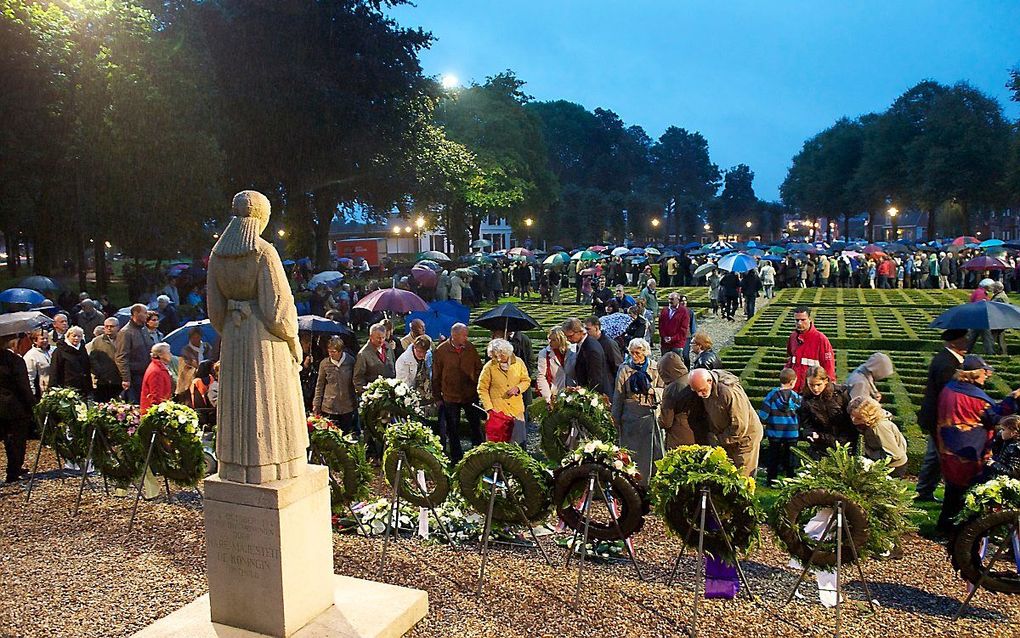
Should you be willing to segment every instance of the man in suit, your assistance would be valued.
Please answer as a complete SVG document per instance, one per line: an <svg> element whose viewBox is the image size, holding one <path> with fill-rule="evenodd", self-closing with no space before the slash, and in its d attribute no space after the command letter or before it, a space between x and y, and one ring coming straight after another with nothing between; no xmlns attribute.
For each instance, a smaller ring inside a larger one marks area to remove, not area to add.
<svg viewBox="0 0 1020 638"><path fill-rule="evenodd" d="M941 478L939 455L935 439L938 399L942 390L960 367L968 350L967 329L948 329L941 334L945 347L934 356L929 365L927 382L917 418L919 427L927 436L927 448L918 477L916 501L935 501L934 492Z"/></svg>
<svg viewBox="0 0 1020 638"><path fill-rule="evenodd" d="M584 321L585 330L589 337L597 341L603 349L606 365L606 372L609 377L611 384L615 382L616 376L620 366L623 362L624 358L616 341L604 333L601 328L601 322L598 317L592 316Z"/></svg>
<svg viewBox="0 0 1020 638"><path fill-rule="evenodd" d="M691 314L689 309L680 303L680 294L673 292L668 295L668 306L660 312L658 324L662 354L673 352L681 353L687 341L691 323Z"/></svg>
<svg viewBox="0 0 1020 638"><path fill-rule="evenodd" d="M589 337L580 320L576 318L570 318L565 321L561 327L568 341L576 346L577 358L575 366L575 379L577 386L595 390L607 396L612 397L612 384L607 371L605 353L600 343L595 339Z"/></svg>
<svg viewBox="0 0 1020 638"><path fill-rule="evenodd" d="M0 336L0 433L6 453L6 483L18 481L29 473L23 466L26 452L26 444L32 420L32 408L37 402L29 383L27 367L24 361L13 349L19 340L16 335Z"/></svg>
<svg viewBox="0 0 1020 638"><path fill-rule="evenodd" d="M353 376L353 382L356 394L360 396L368 384L380 377L395 378L395 361L394 354L386 344L387 327L382 323L377 323L371 326L369 333L369 341L362 347L355 360Z"/></svg>

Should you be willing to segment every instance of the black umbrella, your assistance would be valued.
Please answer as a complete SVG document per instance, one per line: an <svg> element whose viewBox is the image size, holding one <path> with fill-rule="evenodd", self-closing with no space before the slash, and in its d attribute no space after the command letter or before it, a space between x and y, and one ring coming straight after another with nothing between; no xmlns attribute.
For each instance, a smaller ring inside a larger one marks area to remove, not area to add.
<svg viewBox="0 0 1020 638"><path fill-rule="evenodd" d="M478 317L473 324L491 330L502 330L506 332L515 331L523 331L535 328L539 325L534 319L511 303L504 303Z"/></svg>
<svg viewBox="0 0 1020 638"><path fill-rule="evenodd" d="M944 312L931 322L930 328L953 329L998 330L1014 328L1020 328L1020 307L1011 304L988 301L979 301L959 305Z"/></svg>

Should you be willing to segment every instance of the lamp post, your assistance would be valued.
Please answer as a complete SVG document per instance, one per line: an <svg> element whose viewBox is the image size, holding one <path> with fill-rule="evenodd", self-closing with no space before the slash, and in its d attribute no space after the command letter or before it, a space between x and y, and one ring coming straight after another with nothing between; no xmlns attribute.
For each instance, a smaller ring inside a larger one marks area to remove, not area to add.
<svg viewBox="0 0 1020 638"><path fill-rule="evenodd" d="M527 238L526 242L527 244L526 248L530 249L531 245L531 231L534 221L532 217L527 217L523 220L527 231Z"/></svg>
<svg viewBox="0 0 1020 638"><path fill-rule="evenodd" d="M895 206L890 206L887 211L890 218L892 231L891 241L898 241L898 227L897 216L899 211Z"/></svg>
<svg viewBox="0 0 1020 638"><path fill-rule="evenodd" d="M423 216L419 215L415 221L415 235L417 252L421 252L421 236L426 223Z"/></svg>
<svg viewBox="0 0 1020 638"><path fill-rule="evenodd" d="M661 224L661 220L657 217L653 217L650 222L652 229L652 240L657 239L658 235L658 230Z"/></svg>

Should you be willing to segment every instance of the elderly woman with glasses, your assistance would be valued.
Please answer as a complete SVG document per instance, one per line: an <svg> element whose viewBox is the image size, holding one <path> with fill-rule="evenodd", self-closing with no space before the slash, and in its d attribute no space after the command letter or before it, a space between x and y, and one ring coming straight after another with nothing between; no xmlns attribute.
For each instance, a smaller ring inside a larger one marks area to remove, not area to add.
<svg viewBox="0 0 1020 638"><path fill-rule="evenodd" d="M663 449L660 429L656 426L655 411L659 398L657 393L663 386L657 367L651 359L651 347L644 338L635 338L628 343L628 354L617 374L612 405L612 414L621 447L633 451L633 458L645 481L650 477L653 462L662 457Z"/></svg>
<svg viewBox="0 0 1020 638"><path fill-rule="evenodd" d="M526 442L525 409L523 395L532 383L524 363L513 352L513 346L505 339L498 338L492 340L487 347L487 353L490 359L482 368L477 385L477 393L484 409L491 415L496 411L514 417L514 423L511 441L525 447Z"/></svg>

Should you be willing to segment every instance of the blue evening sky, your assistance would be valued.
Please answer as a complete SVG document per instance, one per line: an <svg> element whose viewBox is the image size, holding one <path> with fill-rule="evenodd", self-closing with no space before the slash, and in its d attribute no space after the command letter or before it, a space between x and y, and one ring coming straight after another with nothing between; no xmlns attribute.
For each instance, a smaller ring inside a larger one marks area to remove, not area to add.
<svg viewBox="0 0 1020 638"><path fill-rule="evenodd" d="M1020 0L984 1L857 0L853 2L744 0L730 2L566 0L418 0L418 7L399 7L390 13L402 26L422 26L438 39L422 56L424 70L431 75L455 74L463 85L512 68L527 84L524 90L539 100L562 99L615 111L628 124L640 124L654 140L671 124L700 132L708 139L711 157L722 169L744 162L753 169L758 197L774 200L791 160L806 139L842 117L883 110L906 89L926 77L948 84L965 80L1001 101L1010 119L1020 118L1020 104L1009 102L1008 69L1020 64Z"/></svg>

